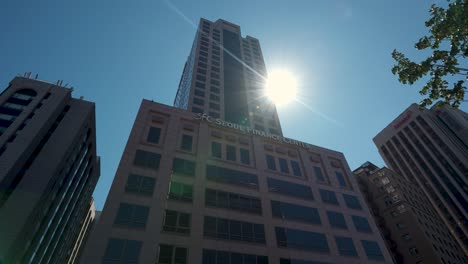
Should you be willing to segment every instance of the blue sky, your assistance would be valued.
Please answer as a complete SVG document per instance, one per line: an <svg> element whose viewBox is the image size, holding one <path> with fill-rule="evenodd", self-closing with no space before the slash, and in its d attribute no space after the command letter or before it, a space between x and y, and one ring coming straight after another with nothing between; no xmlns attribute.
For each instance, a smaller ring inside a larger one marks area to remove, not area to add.
<svg viewBox="0 0 468 264"><path fill-rule="evenodd" d="M98 210L103 206L142 97L172 106L183 66L192 44L195 33L194 25L202 17L212 20L221 18L240 25L244 36L249 35L259 38L268 70L287 68L296 75L300 84L300 99L304 104L289 104L278 109L285 136L343 152L352 170L368 160L380 166L385 165L371 139L409 105L421 100L417 85L413 87L402 85L390 71L394 62L390 55L395 48L414 58L422 58L425 54L415 51L413 45L426 31L424 24L431 3L444 3L445 1L412 1L406 0L384 1L367 0L357 1L277 1L273 0L205 1L175 0L170 2L181 12L177 12L164 0L125 1L121 0L39 1L4 0L0 5L0 86L2 90L14 76L28 71L39 74L39 78L54 82L59 79L74 87L74 95L97 103L97 139L98 153L101 157L101 177L94 194ZM461 108L467 112L466 102Z"/></svg>

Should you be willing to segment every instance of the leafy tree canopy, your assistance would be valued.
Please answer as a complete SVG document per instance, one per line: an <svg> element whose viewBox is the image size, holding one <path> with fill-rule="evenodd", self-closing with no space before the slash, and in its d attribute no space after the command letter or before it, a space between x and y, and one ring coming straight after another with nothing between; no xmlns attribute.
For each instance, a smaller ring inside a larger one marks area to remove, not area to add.
<svg viewBox="0 0 468 264"><path fill-rule="evenodd" d="M466 83L468 79L467 59L468 53L468 0L450 0L446 9L437 6L433 4L430 10L430 19L424 23L429 30L429 35L421 37L415 45L416 50L432 50L431 56L418 63L409 59L402 53L396 50L392 51L392 57L396 60L396 64L392 67L392 74L397 75L401 83L411 85L421 78L427 76L430 78L419 92L426 97L420 103L420 107L430 106L434 101L441 100L442 104L449 104L454 107L458 107L464 100L464 96L467 91Z"/></svg>

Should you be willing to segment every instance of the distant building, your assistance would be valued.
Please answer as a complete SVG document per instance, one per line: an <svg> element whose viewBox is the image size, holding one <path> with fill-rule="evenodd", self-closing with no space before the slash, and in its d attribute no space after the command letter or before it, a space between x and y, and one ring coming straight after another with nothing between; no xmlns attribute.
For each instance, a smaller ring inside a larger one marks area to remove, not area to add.
<svg viewBox="0 0 468 264"><path fill-rule="evenodd" d="M410 181L420 186L465 253L468 257L468 114L460 110L447 107L438 107L437 105L430 109L419 109L418 105L413 104L401 114L375 137L374 141L382 157L390 168Z"/></svg>
<svg viewBox="0 0 468 264"><path fill-rule="evenodd" d="M354 171L358 179L359 186L390 251L396 264L413 263L421 263L460 264L468 262L458 244L432 206L420 187L392 171L386 168L379 168L371 163L367 162Z"/></svg>
<svg viewBox="0 0 468 264"><path fill-rule="evenodd" d="M222 19L212 22L205 19L201 19L191 50L183 71L174 103L174 106L196 113L205 113L214 118L218 118L269 133L282 136L282 132L275 105L264 95L264 84L267 73L260 45L259 40L250 36L242 37L240 27Z"/></svg>
<svg viewBox="0 0 468 264"><path fill-rule="evenodd" d="M80 244L80 233L89 218L89 214L92 209L92 196L100 171L99 159L96 154L95 119L95 107L94 103L72 98L70 89L54 84L22 77L15 77L0 95L0 263L68 263L76 246Z"/></svg>

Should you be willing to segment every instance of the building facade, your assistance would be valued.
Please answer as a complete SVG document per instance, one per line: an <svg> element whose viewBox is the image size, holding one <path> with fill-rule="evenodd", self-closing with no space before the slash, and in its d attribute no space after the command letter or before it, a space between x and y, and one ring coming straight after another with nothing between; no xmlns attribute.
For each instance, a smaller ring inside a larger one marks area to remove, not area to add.
<svg viewBox="0 0 468 264"><path fill-rule="evenodd" d="M71 256L75 245L80 243L79 235L88 214L92 200L92 195L100 173L99 159L96 155L95 116L95 104L71 97L71 90L59 85L17 76L0 95L0 263L67 263Z"/></svg>
<svg viewBox="0 0 468 264"><path fill-rule="evenodd" d="M258 39L248 36L243 39L239 26L221 19L213 22L201 18L190 54L185 65L176 96L174 106L196 113L205 113L214 118L218 118L262 131L282 136L282 132L275 105L267 99L263 92L265 80L267 73L262 53Z"/></svg>
<svg viewBox="0 0 468 264"><path fill-rule="evenodd" d="M338 263L393 263L389 254L342 153L253 129L219 119L143 100L134 124L99 221L87 244L82 263L127 263L190 264L253 263L257 264Z"/></svg>
<svg viewBox="0 0 468 264"><path fill-rule="evenodd" d="M418 105L413 104L375 137L374 142L389 168L421 187L423 191L430 201L461 247L465 251L465 255L468 255L468 163L468 115L462 111L448 107L441 107L435 106L431 109L419 109Z"/></svg>
<svg viewBox="0 0 468 264"><path fill-rule="evenodd" d="M396 264L411 263L421 263L460 264L468 262L462 250L428 200L420 187L387 168L379 168L371 163L367 162L353 172L357 177L359 186L389 249Z"/></svg>

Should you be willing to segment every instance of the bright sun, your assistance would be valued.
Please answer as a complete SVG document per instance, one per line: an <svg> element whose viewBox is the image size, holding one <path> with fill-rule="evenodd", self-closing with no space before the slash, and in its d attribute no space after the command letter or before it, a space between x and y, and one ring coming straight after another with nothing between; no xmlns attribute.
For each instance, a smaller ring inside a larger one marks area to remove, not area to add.
<svg viewBox="0 0 468 264"><path fill-rule="evenodd" d="M285 70L273 70L269 75L268 79L266 80L265 91L265 95L276 105L283 105L288 103L292 101L296 98L297 90L297 85L295 77L289 71Z"/></svg>

